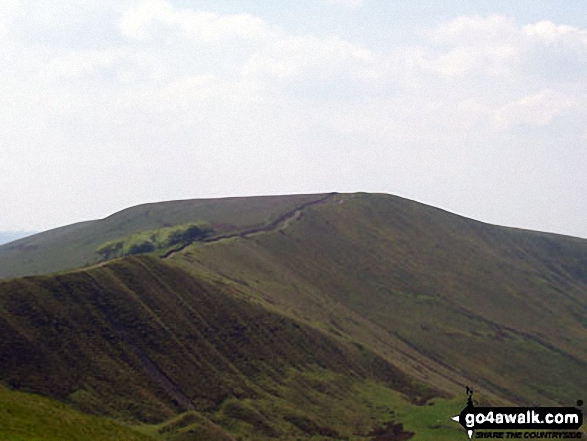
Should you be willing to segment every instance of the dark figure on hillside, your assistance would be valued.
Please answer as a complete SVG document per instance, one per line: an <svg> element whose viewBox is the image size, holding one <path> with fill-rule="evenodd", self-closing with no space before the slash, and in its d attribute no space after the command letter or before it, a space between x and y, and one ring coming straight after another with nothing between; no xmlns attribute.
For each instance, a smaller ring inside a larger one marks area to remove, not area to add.
<svg viewBox="0 0 587 441"><path fill-rule="evenodd" d="M467 407L474 407L473 401L472 398L473 394L473 390L468 386L466 386L466 392L468 396L467 405Z"/></svg>

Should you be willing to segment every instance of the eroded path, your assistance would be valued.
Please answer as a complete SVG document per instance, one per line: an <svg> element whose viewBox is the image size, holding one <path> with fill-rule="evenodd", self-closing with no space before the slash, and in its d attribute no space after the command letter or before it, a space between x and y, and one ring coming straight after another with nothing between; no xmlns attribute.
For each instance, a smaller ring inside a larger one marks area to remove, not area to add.
<svg viewBox="0 0 587 441"><path fill-rule="evenodd" d="M239 237L243 238L253 234L272 231L279 227L283 223L288 224L292 221L298 219L304 209L311 206L323 203L327 201L339 193L333 192L314 200L306 202L284 213L269 223L250 227L240 231L220 235L207 238L201 241L203 243L209 243ZM181 251L191 244L186 244L177 249L169 250L160 257L164 259L170 257L176 253Z"/></svg>

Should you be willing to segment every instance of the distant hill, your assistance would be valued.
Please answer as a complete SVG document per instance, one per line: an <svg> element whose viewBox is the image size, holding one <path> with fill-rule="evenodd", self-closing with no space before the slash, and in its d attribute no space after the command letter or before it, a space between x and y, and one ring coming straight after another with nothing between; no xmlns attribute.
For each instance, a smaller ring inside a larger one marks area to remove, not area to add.
<svg viewBox="0 0 587 441"><path fill-rule="evenodd" d="M97 263L101 260L97 250L104 243L143 231L200 221L210 222L219 234L235 232L245 228L254 228L269 223L280 215L308 202L319 199L325 195L294 195L290 196L273 196L241 198L206 199L173 201L141 205L127 209L100 220L83 222L43 232L0 247L0 278L49 273L66 270Z"/></svg>
<svg viewBox="0 0 587 441"><path fill-rule="evenodd" d="M139 424L140 433L166 440L356 439L455 439L460 430L448 419L464 405L464 385L472 386L481 402L499 404L573 405L587 387L587 240L489 225L395 196L357 193L173 202L136 207L97 222L76 225L37 236L38 254L28 254L23 242L0 250L29 271L25 255L37 260L37 269L46 264L41 256L58 256L57 250L79 250L76 258L62 259L59 265L80 265L103 242L126 237L168 238L168 226L194 221L210 223L216 230L206 238L56 274L0 280L0 367L0 382L12 389L38 393L85 411Z"/></svg>
<svg viewBox="0 0 587 441"><path fill-rule="evenodd" d="M22 238L36 234L36 232L32 231L0 231L0 245L2 245Z"/></svg>

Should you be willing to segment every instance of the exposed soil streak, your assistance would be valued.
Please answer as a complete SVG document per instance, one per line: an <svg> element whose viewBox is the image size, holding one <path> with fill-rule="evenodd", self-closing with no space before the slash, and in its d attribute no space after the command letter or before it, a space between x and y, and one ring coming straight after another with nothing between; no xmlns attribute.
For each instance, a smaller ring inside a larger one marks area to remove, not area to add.
<svg viewBox="0 0 587 441"><path fill-rule="evenodd" d="M267 224L252 227L243 231L236 232L208 238L200 241L204 243L209 243L232 238L239 237L243 238L250 235L263 232L268 232L277 228L280 224L289 220L297 216L298 212L310 206L319 204L321 204L339 193L333 192L321 198L302 204L283 214L273 221ZM180 248L169 250L160 257L164 259L169 257L176 253L181 251L192 243L181 246Z"/></svg>

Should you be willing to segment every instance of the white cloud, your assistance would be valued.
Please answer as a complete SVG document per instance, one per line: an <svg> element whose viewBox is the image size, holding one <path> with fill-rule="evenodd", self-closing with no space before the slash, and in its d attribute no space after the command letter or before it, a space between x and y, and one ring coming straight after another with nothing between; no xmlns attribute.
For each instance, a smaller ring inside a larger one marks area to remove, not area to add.
<svg viewBox="0 0 587 441"><path fill-rule="evenodd" d="M248 78L267 78L272 77L279 80L290 80L297 81L301 79L319 81L333 80L342 76L351 77L370 76L368 70L376 63L375 56L372 52L360 46L354 45L337 37L322 38L322 39L311 36L284 36L263 46L250 57L242 72Z"/></svg>
<svg viewBox="0 0 587 441"><path fill-rule="evenodd" d="M451 76L462 77L469 74L497 76L515 74L523 49L523 39L519 28L513 19L501 16L490 16L486 18L477 16L472 17L459 17L451 21L443 23L424 33L430 39L432 54L427 64L428 69L432 69L445 76Z"/></svg>
<svg viewBox="0 0 587 441"><path fill-rule="evenodd" d="M572 44L577 44L587 45L587 31L579 29L575 27L566 25L556 25L549 21L542 21L537 23L527 25L522 27L522 32L529 37L546 43L551 43L559 41L566 41Z"/></svg>
<svg viewBox="0 0 587 441"><path fill-rule="evenodd" d="M565 25L556 25L548 20L519 27L513 19L502 16L492 16L486 17L475 16L471 17L460 17L439 25L424 33L431 41L431 54L425 66L444 75L462 77L471 74L525 78L548 81L581 77L587 67L587 31Z"/></svg>
<svg viewBox="0 0 587 441"><path fill-rule="evenodd" d="M5 33L6 35L8 25L10 24L15 16L22 11L22 5L20 0L4 0L0 2L0 39Z"/></svg>
<svg viewBox="0 0 587 441"><path fill-rule="evenodd" d="M425 66L432 69L445 76L452 76L461 77L472 74L477 74L494 76L499 75L511 75L519 59L519 48L514 45L503 44L480 47L466 46L458 46L448 51L436 53Z"/></svg>
<svg viewBox="0 0 587 441"><path fill-rule="evenodd" d="M555 118L574 104L576 100L575 98L549 89L545 89L536 94L526 96L516 101L509 103L498 109L494 114L494 122L498 128L506 128L519 125L542 126L548 125Z"/></svg>
<svg viewBox="0 0 587 441"><path fill-rule="evenodd" d="M166 21L173 21L175 15L171 6L168 2L161 0L143 1L140 5L139 5L128 10L119 22L119 27L123 35L132 38L139 39L143 39L147 37L149 29L152 23L158 20Z"/></svg>
<svg viewBox="0 0 587 441"><path fill-rule="evenodd" d="M95 22L75 23L75 31L68 30L71 23L52 16L50 26L63 26L61 40L7 39L0 50L0 164L13 164L0 170L0 187L18 195L18 181L25 179L27 193L51 212L52 225L67 220L55 207L72 205L76 199L95 200L101 211L88 206L83 217L90 218L145 200L232 194L371 189L403 194L458 210L466 192L493 194L494 204L501 200L489 187L505 168L513 175L503 179L503 189L516 187L515 165L527 157L528 145L536 151L553 152L563 136L565 151L579 163L587 117L587 79L584 74L587 55L584 30L545 22L521 26L508 17L459 17L428 30L418 44L408 46L378 45L331 33L305 32L249 14L232 14L177 7L173 1L155 0L117 4L120 13L91 34L102 35L102 29L116 29L109 38L73 47L64 43ZM6 212L23 219L17 204L1 199ZM543 139L531 139L519 128L538 127ZM18 31L25 36L38 27L37 21ZM466 202L484 211L477 195ZM42 226L20 222L21 228L42 228ZM533 157L528 167L542 164Z"/></svg>
<svg viewBox="0 0 587 441"><path fill-rule="evenodd" d="M356 9L362 6L363 4L363 0L327 0L328 3L333 5L340 6L341 6L352 9Z"/></svg>
<svg viewBox="0 0 587 441"><path fill-rule="evenodd" d="M221 15L213 12L175 9L169 2L162 0L146 0L139 5L128 10L124 15L119 24L120 31L127 37L137 39L146 39L154 33L158 26L163 26L162 30L166 33L170 31L178 32L187 37L205 42L211 42L219 39L236 37L249 40L267 37L271 33L262 19L249 14L229 15Z"/></svg>
<svg viewBox="0 0 587 441"><path fill-rule="evenodd" d="M61 79L70 79L84 77L92 74L96 74L99 70L111 67L116 61L124 56L125 50L91 50L87 51L78 51L57 55L49 60L46 65L42 74L45 78L58 80Z"/></svg>
<svg viewBox="0 0 587 441"><path fill-rule="evenodd" d="M429 30L424 32L431 40L433 44L468 46L500 45L506 42L511 43L519 38L519 28L513 19L503 16L493 15L488 17L474 16L462 16L447 22L438 25Z"/></svg>

